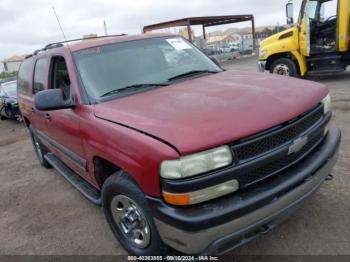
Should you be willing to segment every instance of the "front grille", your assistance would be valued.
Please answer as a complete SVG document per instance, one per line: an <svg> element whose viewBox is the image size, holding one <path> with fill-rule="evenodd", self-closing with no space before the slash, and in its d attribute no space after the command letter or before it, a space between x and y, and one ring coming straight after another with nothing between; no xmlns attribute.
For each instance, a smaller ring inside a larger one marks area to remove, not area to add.
<svg viewBox="0 0 350 262"><path fill-rule="evenodd" d="M323 105L320 105L309 112L278 127L276 127L263 133L243 140L231 146L233 152L235 157L237 167L245 166L239 174L235 177L239 182L241 189L273 176L281 172L299 161L309 153L321 142L324 136L325 119ZM301 136L306 136L310 139L305 146L297 153L289 154L285 153L277 155L273 152L279 148L286 147ZM266 158L267 154L272 154L270 160L265 159L262 163L258 161L262 157Z"/></svg>
<svg viewBox="0 0 350 262"><path fill-rule="evenodd" d="M297 138L311 127L317 123L323 116L324 112L322 104L305 115L299 117L279 128L276 128L259 137L247 139L246 138L247 142L242 142L236 145L233 145L232 148L235 154L239 161L255 157L266 152L276 148Z"/></svg>
<svg viewBox="0 0 350 262"><path fill-rule="evenodd" d="M300 160L303 156L309 152L316 146L321 142L324 136L322 129L317 135L304 146L302 150L297 153L289 155L284 156L275 161L269 163L269 164L259 167L255 169L244 172L238 175L236 179L238 180L241 186L246 187L256 183L264 179L266 179L286 169Z"/></svg>

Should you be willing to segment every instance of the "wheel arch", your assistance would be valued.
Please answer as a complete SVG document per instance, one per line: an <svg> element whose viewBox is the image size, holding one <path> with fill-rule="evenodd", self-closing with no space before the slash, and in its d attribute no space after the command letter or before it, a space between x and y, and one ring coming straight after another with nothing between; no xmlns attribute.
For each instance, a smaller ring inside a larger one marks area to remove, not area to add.
<svg viewBox="0 0 350 262"><path fill-rule="evenodd" d="M93 174L96 181L101 190L103 186L108 177L123 169L111 162L110 161L98 156L94 156L93 158L94 174Z"/></svg>
<svg viewBox="0 0 350 262"><path fill-rule="evenodd" d="M269 71L274 61L281 58L286 58L292 60L295 64L296 65L298 74L302 76L305 75L307 68L306 69L306 64L303 57L297 52L287 52L283 53L280 53L274 54L268 57L266 61L266 70L268 70Z"/></svg>
<svg viewBox="0 0 350 262"><path fill-rule="evenodd" d="M27 117L23 117L23 120L26 127L29 128L31 124L31 123Z"/></svg>

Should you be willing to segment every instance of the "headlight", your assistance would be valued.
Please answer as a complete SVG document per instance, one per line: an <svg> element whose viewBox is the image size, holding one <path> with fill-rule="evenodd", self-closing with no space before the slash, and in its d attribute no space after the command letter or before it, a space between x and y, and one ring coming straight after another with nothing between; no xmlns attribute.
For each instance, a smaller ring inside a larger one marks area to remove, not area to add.
<svg viewBox="0 0 350 262"><path fill-rule="evenodd" d="M267 53L269 51L265 50L260 50L259 53L259 58L263 58Z"/></svg>
<svg viewBox="0 0 350 262"><path fill-rule="evenodd" d="M324 113L326 114L331 111L331 97L329 93L322 101L322 102L324 106Z"/></svg>
<svg viewBox="0 0 350 262"><path fill-rule="evenodd" d="M182 157L178 160L174 160L164 161L161 164L160 173L163 178L172 179L178 179L195 176L200 174L220 168L228 166L232 163L232 154L230 148L227 146L223 146L218 148L195 154Z"/></svg>

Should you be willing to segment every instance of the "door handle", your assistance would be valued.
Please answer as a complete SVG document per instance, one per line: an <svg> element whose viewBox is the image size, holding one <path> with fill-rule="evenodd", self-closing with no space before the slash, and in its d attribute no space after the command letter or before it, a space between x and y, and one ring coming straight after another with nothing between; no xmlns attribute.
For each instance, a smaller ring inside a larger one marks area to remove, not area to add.
<svg viewBox="0 0 350 262"><path fill-rule="evenodd" d="M50 114L48 113L45 114L45 119L48 119L46 120L51 121L51 119L52 119Z"/></svg>

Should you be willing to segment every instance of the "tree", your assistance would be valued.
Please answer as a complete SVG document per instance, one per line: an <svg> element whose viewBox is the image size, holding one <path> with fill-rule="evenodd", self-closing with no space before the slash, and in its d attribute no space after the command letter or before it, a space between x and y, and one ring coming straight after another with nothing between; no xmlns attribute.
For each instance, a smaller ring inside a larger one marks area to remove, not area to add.
<svg viewBox="0 0 350 262"><path fill-rule="evenodd" d="M9 72L3 71L5 72L1 72L0 75L0 79L3 79L17 76L17 73L19 72L15 71Z"/></svg>

